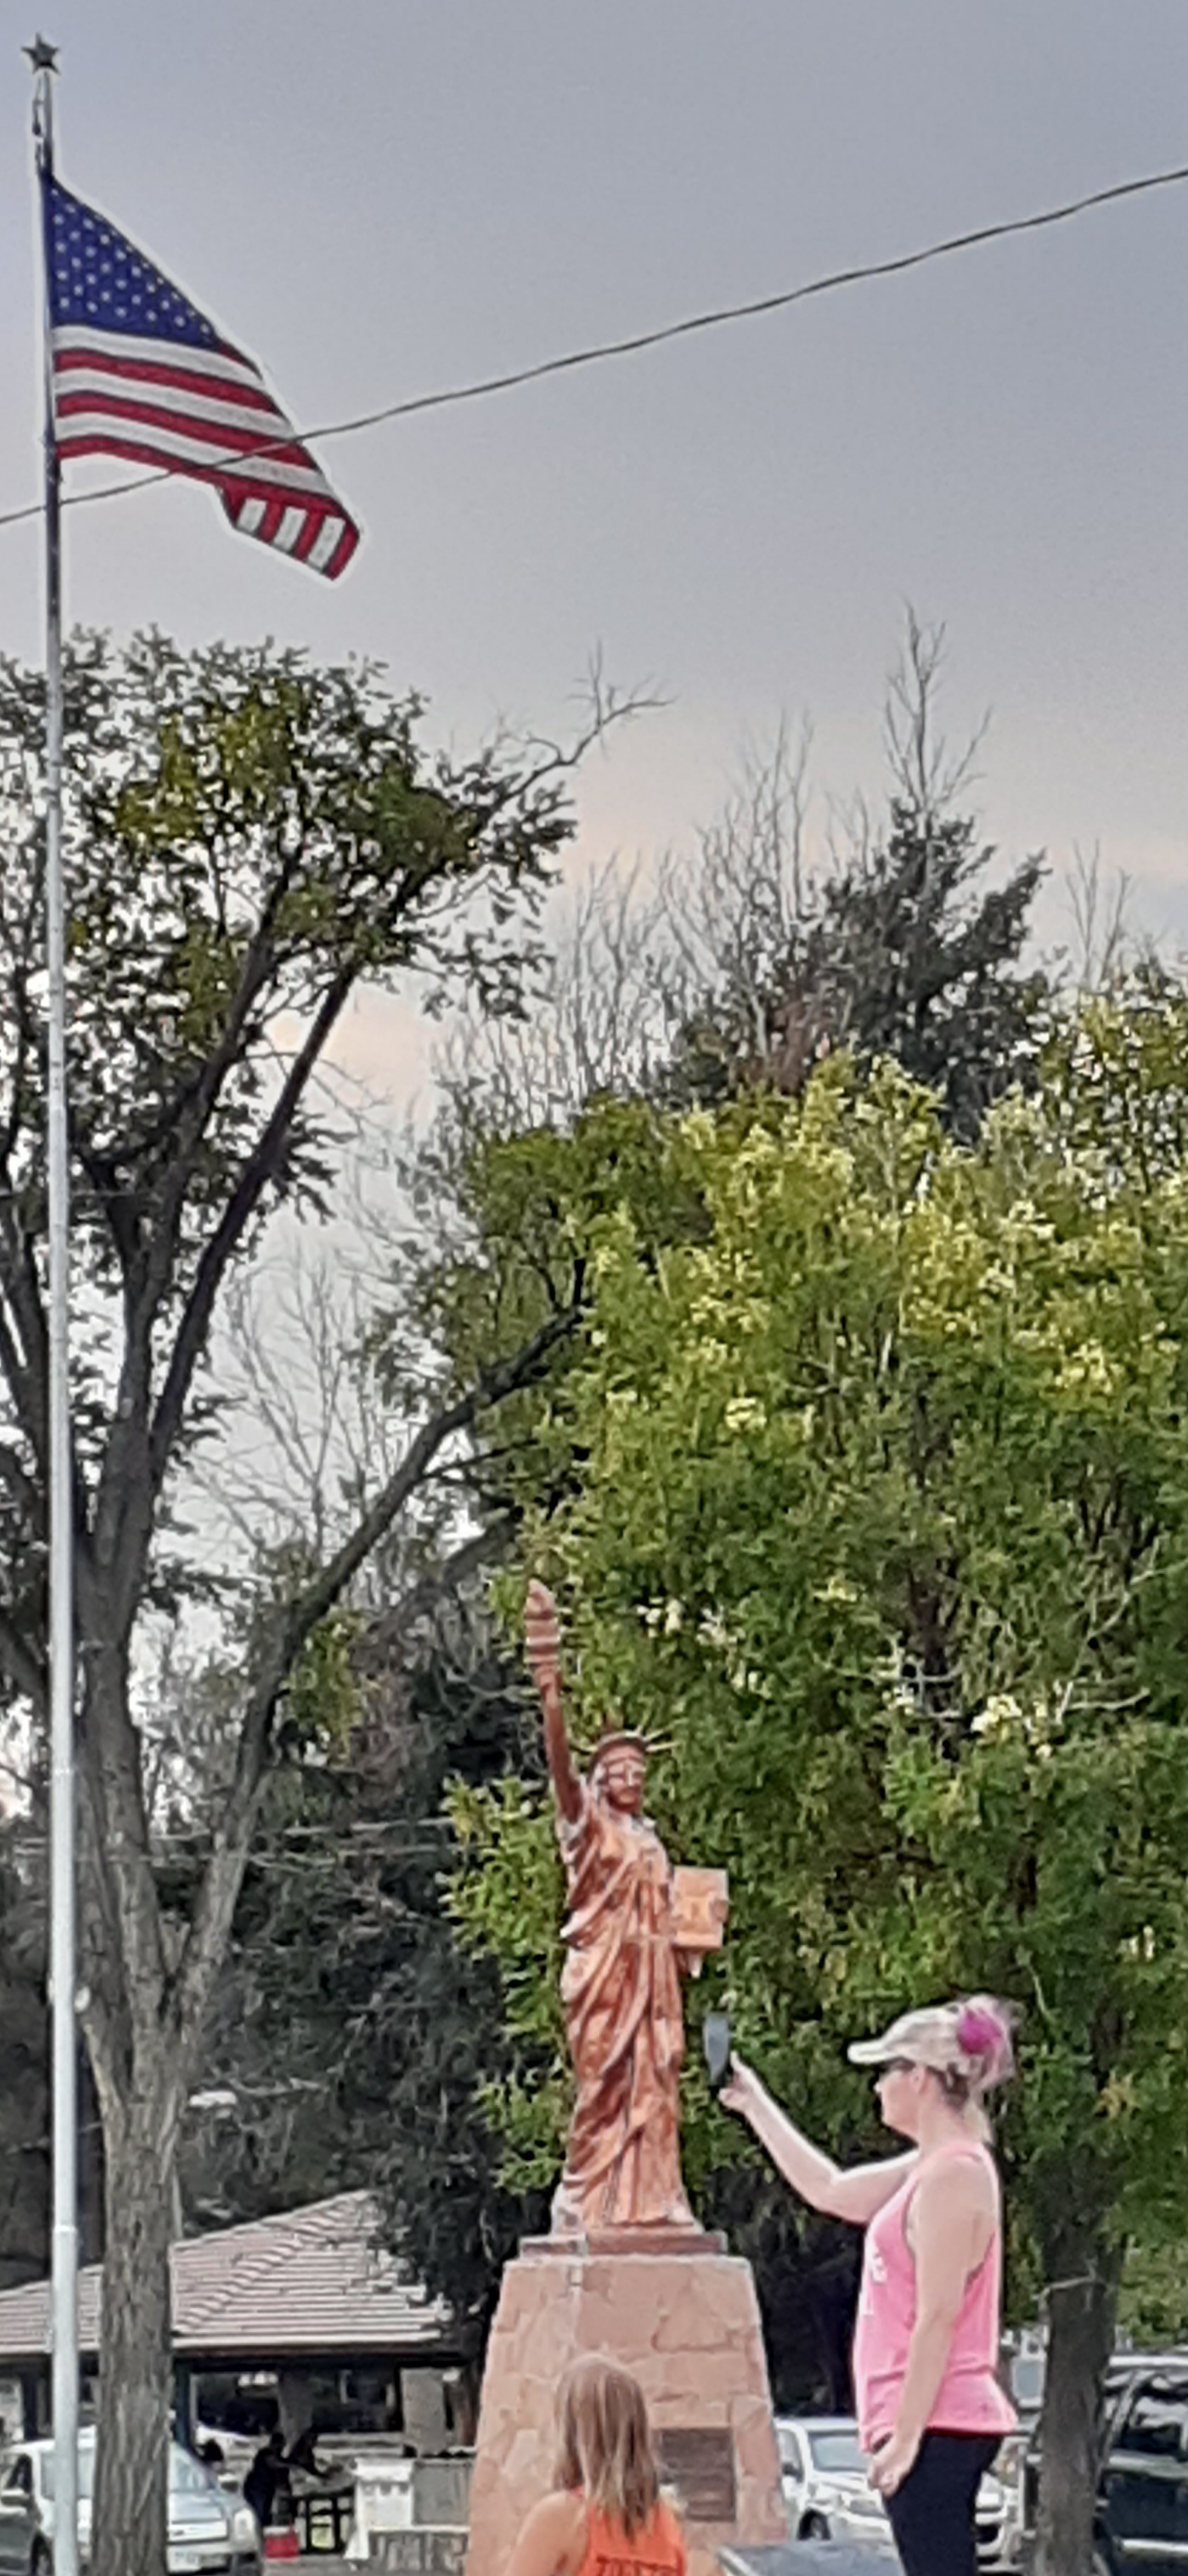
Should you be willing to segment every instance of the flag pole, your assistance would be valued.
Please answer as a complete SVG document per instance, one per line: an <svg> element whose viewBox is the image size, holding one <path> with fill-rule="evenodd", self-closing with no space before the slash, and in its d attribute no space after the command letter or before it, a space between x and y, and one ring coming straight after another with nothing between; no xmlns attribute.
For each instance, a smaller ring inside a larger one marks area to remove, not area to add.
<svg viewBox="0 0 1188 2576"><path fill-rule="evenodd" d="M78 2576L77 2512L79 2384L78 2318L75 1762L74 1757L73 1481L69 1377L69 1179L66 1074L65 913L62 853L62 769L63 737L60 480L54 420L47 235L43 229L45 417L46 784L45 909L48 995L47 1120L50 1561L50 1989L52 2006L53 2190L52 2259L52 2419L55 2483L54 2576ZM35 77L34 128L39 182L50 179L54 164L53 102L56 50L39 36L27 50Z"/></svg>

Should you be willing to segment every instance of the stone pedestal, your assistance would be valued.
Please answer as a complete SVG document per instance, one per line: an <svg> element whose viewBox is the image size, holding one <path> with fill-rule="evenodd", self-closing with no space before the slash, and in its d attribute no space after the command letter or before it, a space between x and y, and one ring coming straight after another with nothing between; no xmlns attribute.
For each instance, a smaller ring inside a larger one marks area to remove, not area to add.
<svg viewBox="0 0 1188 2576"><path fill-rule="evenodd" d="M526 2241L506 2271L486 2362L472 2488L467 2576L501 2576L525 2515L553 2482L556 2388L567 2366L579 2356L601 2355L632 2371L641 2383L657 2439L665 2482L675 2489L691 2549L709 2553L724 2543L779 2543L788 2537L757 2304L751 2268L707 2234L661 2230L616 2230L568 2245L556 2239Z"/></svg>

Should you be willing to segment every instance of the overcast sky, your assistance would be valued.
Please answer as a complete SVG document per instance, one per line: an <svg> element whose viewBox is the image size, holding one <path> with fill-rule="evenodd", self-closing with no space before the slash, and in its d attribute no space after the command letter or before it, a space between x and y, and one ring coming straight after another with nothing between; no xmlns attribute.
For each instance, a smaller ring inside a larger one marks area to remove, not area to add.
<svg viewBox="0 0 1188 2576"><path fill-rule="evenodd" d="M354 566L333 588L231 534L212 495L179 482L69 518L68 613L123 630L152 621L188 640L272 634L329 657L362 648L430 697L436 728L465 743L500 713L554 728L597 644L613 677L660 686L672 702L593 764L582 794L584 854L678 844L715 809L744 738L763 739L782 709L812 714L821 789L878 788L878 705L906 599L950 629L948 716L954 732L993 709L979 792L987 828L1011 852L1043 844L1062 867L1078 843L1133 874L1143 915L1188 936L1188 187L777 316L444 414L323 443L319 454L366 529ZM58 167L262 364L294 419L306 426L810 277L1188 158L1188 5L1170 0L598 0L202 0L36 0L62 50ZM29 0L1 0L0 510L37 496L37 295L27 137ZM0 649L40 654L38 534L0 529ZM391 1051L372 1023L362 1053Z"/></svg>

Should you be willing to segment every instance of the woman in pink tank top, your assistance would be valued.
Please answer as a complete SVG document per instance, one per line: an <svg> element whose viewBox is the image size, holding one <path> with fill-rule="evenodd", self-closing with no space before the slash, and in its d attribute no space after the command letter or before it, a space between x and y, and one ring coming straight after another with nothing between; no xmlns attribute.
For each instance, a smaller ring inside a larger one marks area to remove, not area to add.
<svg viewBox="0 0 1188 2576"><path fill-rule="evenodd" d="M981 2102L987 2090L1011 2073L1011 2015L991 1998L978 1997L904 2014L878 2039L850 2047L851 2060L879 2066L879 2107L887 2126L912 2142L910 2153L844 2172L800 2134L747 2066L738 2060L721 2100L745 2118L791 2185L815 2208L862 2225L867 2232L853 2358L860 2436L869 2456L871 2481L885 2498L905 2576L976 2576L975 2505L979 2481L1016 2417L997 2377L1001 2267L1001 2197Z"/></svg>

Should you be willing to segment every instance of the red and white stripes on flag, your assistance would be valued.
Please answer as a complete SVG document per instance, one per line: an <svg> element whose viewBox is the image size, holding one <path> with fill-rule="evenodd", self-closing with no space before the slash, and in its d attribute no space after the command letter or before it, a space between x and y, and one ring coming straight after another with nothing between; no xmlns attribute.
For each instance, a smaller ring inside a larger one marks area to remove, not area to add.
<svg viewBox="0 0 1188 2576"><path fill-rule="evenodd" d="M56 446L61 460L101 453L212 482L234 527L334 579L346 567L360 532L274 399L255 365L218 336L212 324L108 222L49 178L47 184L46 230Z"/></svg>
<svg viewBox="0 0 1188 2576"><path fill-rule="evenodd" d="M333 578L343 569L358 543L358 531L250 363L226 347L210 352L147 340L136 343L134 357L124 336L70 326L52 333L56 444L61 459L103 453L209 480L217 486L233 525Z"/></svg>

